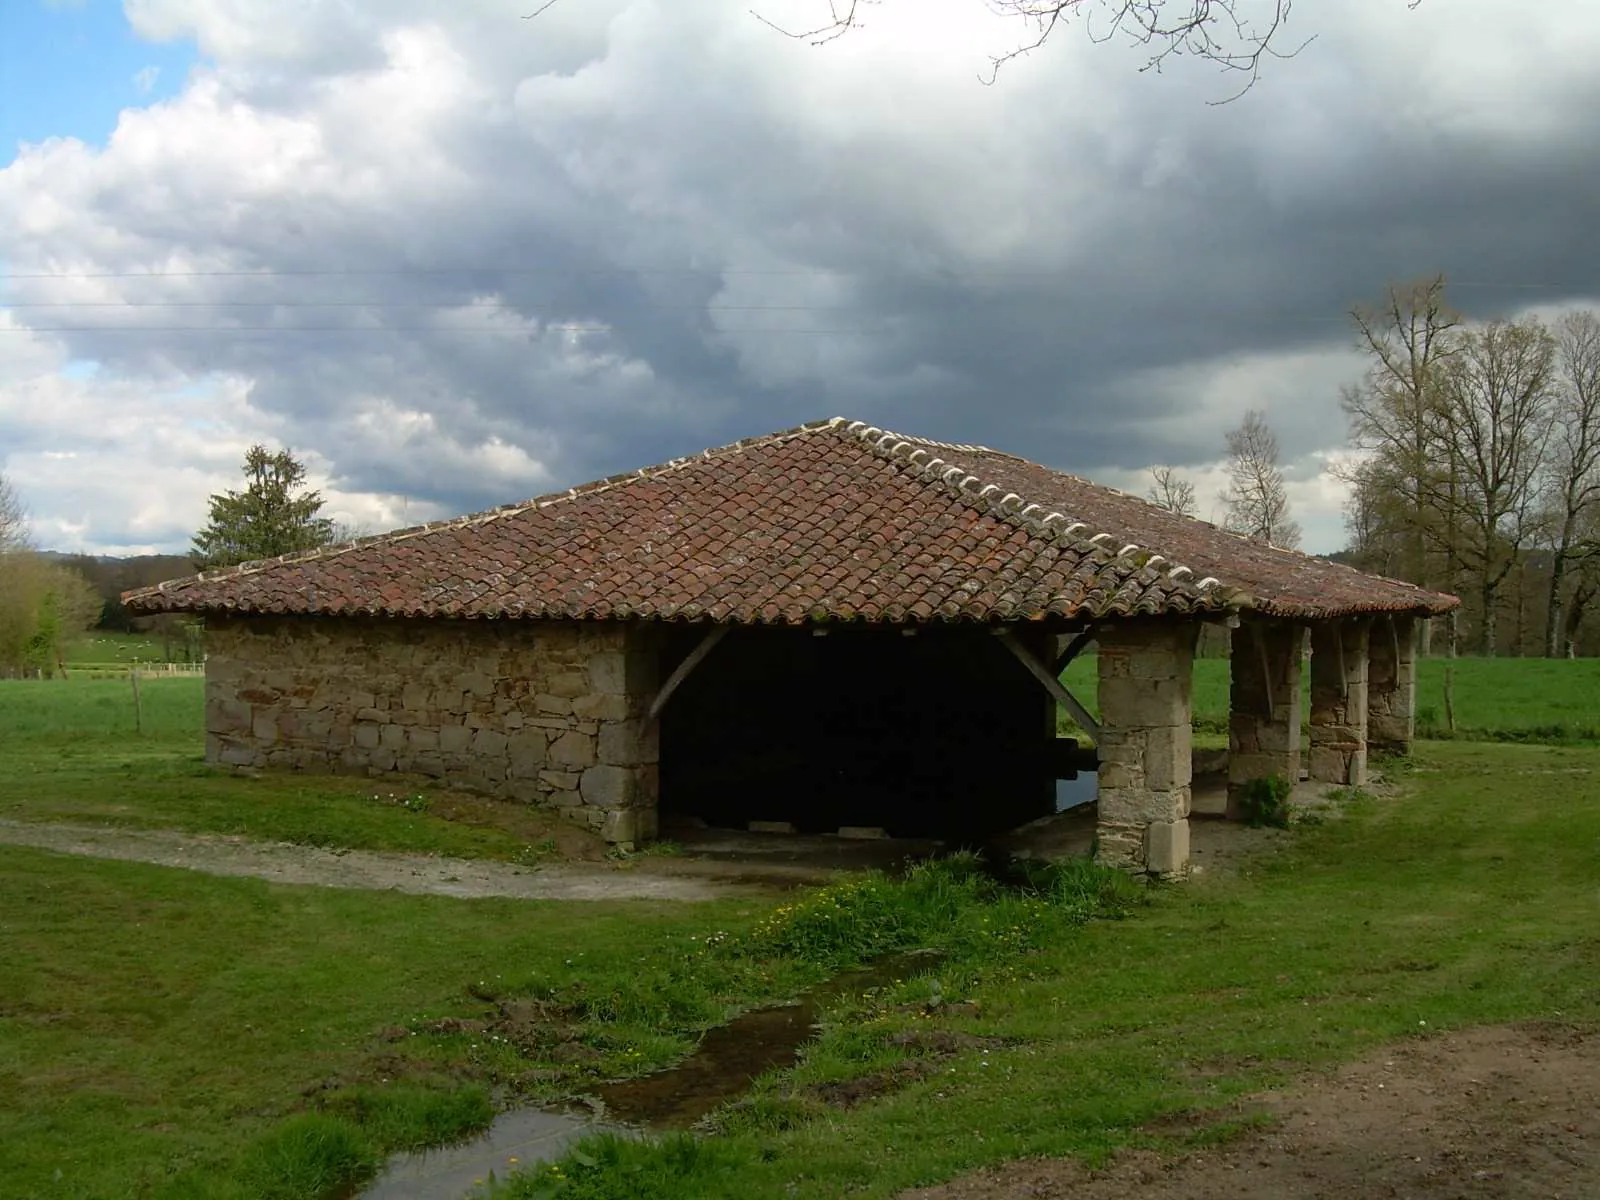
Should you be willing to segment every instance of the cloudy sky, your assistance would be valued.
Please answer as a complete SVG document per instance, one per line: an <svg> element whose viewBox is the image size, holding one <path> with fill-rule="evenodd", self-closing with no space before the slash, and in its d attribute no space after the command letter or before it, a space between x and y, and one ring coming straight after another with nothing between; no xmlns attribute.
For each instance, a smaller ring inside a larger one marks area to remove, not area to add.
<svg viewBox="0 0 1600 1200"><path fill-rule="evenodd" d="M290 445L307 459L337 518L371 531L474 510L836 413L939 439L980 442L1136 491L1150 462L1181 465L1213 510L1223 432L1254 406L1278 429L1309 550L1342 545L1339 491L1323 468L1343 451L1338 386L1360 374L1344 312L1394 282L1443 270L1471 316L1600 302L1600 6L1588 1L1298 0L1283 48L1316 35L1295 59L1271 62L1254 91L1220 106L1237 82L1193 60L1142 73L1144 52L1069 28L986 87L978 76L1027 32L977 0L882 0L863 29L821 48L784 37L751 15L751 0L560 0L533 20L511 0L0 0L0 468L24 496L39 545L104 554L182 549L253 440ZM761 15L794 28L826 18L826 0L754 0Z"/></svg>

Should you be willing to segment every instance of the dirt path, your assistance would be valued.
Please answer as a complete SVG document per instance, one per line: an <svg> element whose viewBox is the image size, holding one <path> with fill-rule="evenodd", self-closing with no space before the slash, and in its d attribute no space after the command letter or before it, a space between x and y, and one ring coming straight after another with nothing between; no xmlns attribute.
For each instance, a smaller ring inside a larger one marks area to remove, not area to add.
<svg viewBox="0 0 1600 1200"><path fill-rule="evenodd" d="M281 883L477 898L496 896L528 899L589 900L641 899L695 901L768 892L771 885L753 879L720 879L672 870L652 871L649 864L567 863L521 866L501 862L351 850L332 850L287 843L260 842L238 837L58 824L34 824L0 819L0 842L93 857L137 861L219 875L254 877Z"/></svg>
<svg viewBox="0 0 1600 1200"><path fill-rule="evenodd" d="M1170 1159L1149 1151L1124 1153L1098 1172L1065 1160L1033 1160L986 1170L935 1188L905 1193L900 1200L1125 1200L1187 1200L1226 1196L1236 1200L1579 1200L1600 1196L1600 1035L1558 1027L1489 1027L1412 1041L1244 1106L1274 1118L1274 1126L1215 1149Z"/></svg>

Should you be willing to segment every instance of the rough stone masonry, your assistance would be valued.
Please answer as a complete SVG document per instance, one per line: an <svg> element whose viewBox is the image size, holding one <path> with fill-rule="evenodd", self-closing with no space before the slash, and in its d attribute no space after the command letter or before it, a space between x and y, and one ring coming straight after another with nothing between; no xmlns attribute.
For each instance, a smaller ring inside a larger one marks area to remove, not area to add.
<svg viewBox="0 0 1600 1200"><path fill-rule="evenodd" d="M1099 740L1098 858L1106 864L1169 878L1180 878L1188 872L1192 768L1192 666L1198 628L1195 624L1153 623L1106 628L1098 637L1099 700L1102 728Z"/></svg>
<svg viewBox="0 0 1600 1200"><path fill-rule="evenodd" d="M369 774L419 773L503 798L554 808L619 844L650 840L657 833L658 745L647 707L656 688L657 656L649 629L617 623L397 620L250 617L207 619L206 752L208 761L229 765Z"/></svg>

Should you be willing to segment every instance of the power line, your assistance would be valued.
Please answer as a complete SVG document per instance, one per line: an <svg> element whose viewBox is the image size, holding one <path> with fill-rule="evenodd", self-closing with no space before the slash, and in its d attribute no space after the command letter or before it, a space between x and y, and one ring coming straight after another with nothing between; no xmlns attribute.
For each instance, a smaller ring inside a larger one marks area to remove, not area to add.
<svg viewBox="0 0 1600 1200"><path fill-rule="evenodd" d="M0 334L101 333L208 333L215 334L246 333L346 333L385 334L405 332L467 333L504 335L511 334L529 335L548 332L607 333L619 332L615 326L546 324L534 329L505 329L477 326L424 325L349 326L194 325L190 326L137 325L119 326L28 326L0 327ZM775 328L730 328L720 327L704 331L708 333L831 335L878 333L893 333L890 329L858 327L846 329Z"/></svg>
<svg viewBox="0 0 1600 1200"><path fill-rule="evenodd" d="M515 312L521 315L531 315L526 310L432 302L336 301L271 300L265 301L142 301L52 301L0 302L0 308L10 309L143 308L332 308L421 310L434 309L453 312L478 310L484 313ZM635 306L664 311L688 310L714 312L776 312L849 311L842 305L717 305L648 303Z"/></svg>
<svg viewBox="0 0 1600 1200"><path fill-rule="evenodd" d="M556 268L490 266L459 266L455 267L333 268L300 269L292 268L149 271L120 271L0 272L0 279L126 279L379 277L429 276L462 274L508 276L574 276L689 275L802 277L815 275L834 276L842 273L829 268L750 269L711 267L658 267ZM988 277L992 274L1022 274L1046 276L1066 272L967 272L969 276Z"/></svg>
<svg viewBox="0 0 1600 1200"><path fill-rule="evenodd" d="M647 266L578 268L564 267L514 267L499 265L464 265L439 267L207 269L120 271L0 272L0 280L187 279L206 278L274 279L279 278L346 278L469 275L574 277L675 275L798 278L810 276L833 277L860 272L826 267L794 268L660 267ZM942 278L949 282L984 279L1044 279L1064 277L1073 273L1069 267L1055 270L980 269L943 272ZM1448 280L1448 288L1544 290L1595 286L1553 282L1473 280ZM884 273L898 277L914 276L941 279L940 271Z"/></svg>

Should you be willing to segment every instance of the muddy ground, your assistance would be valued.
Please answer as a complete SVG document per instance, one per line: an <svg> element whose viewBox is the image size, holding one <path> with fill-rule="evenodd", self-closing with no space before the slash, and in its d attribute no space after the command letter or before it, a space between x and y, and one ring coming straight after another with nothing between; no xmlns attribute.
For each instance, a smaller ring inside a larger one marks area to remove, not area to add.
<svg viewBox="0 0 1600 1200"><path fill-rule="evenodd" d="M695 901L768 892L773 884L746 875L721 878L639 869L635 863L558 862L525 866L496 861L349 850L331 850L289 843L258 842L239 837L59 824L37 824L0 820L0 844L21 845L92 857L144 862L226 876L248 876L284 883L474 898L496 896L530 899L579 900L648 899Z"/></svg>
<svg viewBox="0 0 1600 1200"><path fill-rule="evenodd" d="M0 819L0 842L87 856L145 862L227 876L248 876L283 883L454 896L570 900L647 899L691 901L764 894L828 881L842 871L897 868L941 850L939 842L752 833L707 828L691 821L662 830L682 852L609 858L600 839L536 811L477 798L446 795L431 811L463 823L504 828L532 843L547 839L554 849L549 859L525 864L410 854L334 849L224 835L72 824L43 824ZM1195 875L1226 874L1288 845L1291 831L1249 828L1236 822L1198 818L1192 821L1192 862ZM1051 859L1089 854L1094 834L1095 809L1087 804L994 839L995 850ZM1320 786L1301 785L1292 801L1298 810L1337 816L1338 807Z"/></svg>
<svg viewBox="0 0 1600 1200"><path fill-rule="evenodd" d="M1211 1116L1217 1122L1259 1115L1273 1123L1218 1148L1170 1157L1146 1150L1124 1153L1096 1172L1068 1160L1029 1160L979 1172L933 1188L904 1193L900 1200L1117 1200L1136 1195L1142 1200L1385 1200L1589 1200L1600 1195L1600 1035L1587 1031L1544 1025L1484 1028L1418 1039L1384 1049L1371 1057ZM1199 1132L1205 1121L1151 1132L1177 1138Z"/></svg>

